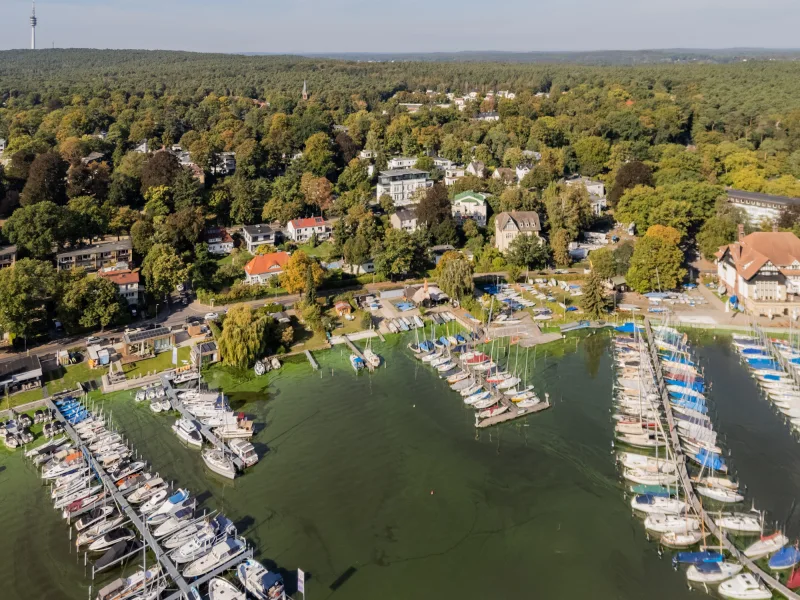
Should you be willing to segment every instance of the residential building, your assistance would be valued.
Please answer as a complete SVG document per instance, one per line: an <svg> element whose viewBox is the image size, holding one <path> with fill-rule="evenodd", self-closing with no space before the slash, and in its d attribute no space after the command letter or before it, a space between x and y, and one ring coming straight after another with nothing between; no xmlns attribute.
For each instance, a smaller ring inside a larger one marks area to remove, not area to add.
<svg viewBox="0 0 800 600"><path fill-rule="evenodd" d="M397 209L390 217L390 222L393 228L403 230L410 233L414 232L418 226L415 208L413 207L402 207Z"/></svg>
<svg viewBox="0 0 800 600"><path fill-rule="evenodd" d="M4 246L0 247L0 269L3 268L9 267L14 265L16 261L17 248L14 244L9 246Z"/></svg>
<svg viewBox="0 0 800 600"><path fill-rule="evenodd" d="M331 228L323 217L309 217L311 218L296 219L288 222L286 229L287 235L291 240L299 243L303 243L309 240L315 233L319 240L325 240L331 237Z"/></svg>
<svg viewBox="0 0 800 600"><path fill-rule="evenodd" d="M454 166L454 162L448 159L441 157L436 156L432 157L434 166L438 169L445 170Z"/></svg>
<svg viewBox="0 0 800 600"><path fill-rule="evenodd" d="M256 225L247 225L242 228L242 232L245 248L249 253L254 254L259 246L266 244L275 245L280 242L281 233L280 229L266 224L260 224Z"/></svg>
<svg viewBox="0 0 800 600"><path fill-rule="evenodd" d="M236 167L236 156L235 152L222 152L214 155L212 159L212 165L211 172L217 175L227 175L235 171Z"/></svg>
<svg viewBox="0 0 800 600"><path fill-rule="evenodd" d="M493 172L492 178L500 181L507 185L517 182L517 175L515 170L510 168L500 167Z"/></svg>
<svg viewBox="0 0 800 600"><path fill-rule="evenodd" d="M218 362L220 359L217 344L215 341L207 341L199 343L191 347L190 358L193 366L199 366L203 367Z"/></svg>
<svg viewBox="0 0 800 600"><path fill-rule="evenodd" d="M517 180L521 183L524 178L531 170L531 165L525 164L521 164L516 167L515 171Z"/></svg>
<svg viewBox="0 0 800 600"><path fill-rule="evenodd" d="M763 221L777 221L783 211L789 206L800 203L800 198L794 198L758 193L732 189L727 189L727 200L729 204L744 211L752 224L758 225Z"/></svg>
<svg viewBox="0 0 800 600"><path fill-rule="evenodd" d="M480 227L485 227L487 222L487 208L486 195L472 191L465 191L455 196L452 206L452 215L458 221L462 221L465 219L473 219Z"/></svg>
<svg viewBox="0 0 800 600"><path fill-rule="evenodd" d="M105 157L105 153L97 152L92 152L86 156L81 158L82 164L87 165L99 161Z"/></svg>
<svg viewBox="0 0 800 600"><path fill-rule="evenodd" d="M7 142L5 138L0 138L0 156L2 156L5 151Z"/></svg>
<svg viewBox="0 0 800 600"><path fill-rule="evenodd" d="M58 271L76 268L82 268L91 272L120 263L130 264L132 257L132 245L129 239L119 241L103 242L64 252L57 254L56 264Z"/></svg>
<svg viewBox="0 0 800 600"><path fill-rule="evenodd" d="M482 121L491 122L495 122L500 120L500 116L498 112L483 112L478 114L477 120Z"/></svg>
<svg viewBox="0 0 800 600"><path fill-rule="evenodd" d="M468 166L466 170L468 174L481 178L485 177L485 164L481 161L471 161Z"/></svg>
<svg viewBox="0 0 800 600"><path fill-rule="evenodd" d="M369 150L364 149L360 151L359 156L360 159L369 160L376 158L377 154L376 152Z"/></svg>
<svg viewBox="0 0 800 600"><path fill-rule="evenodd" d="M428 249L429 256L433 259L435 265L439 266L438 265L444 255L448 252L455 251L455 247L449 244L443 245L437 245L433 246Z"/></svg>
<svg viewBox="0 0 800 600"><path fill-rule="evenodd" d="M34 355L10 359L0 363L0 390L4 393L10 394L19 391L41 387L43 380L43 372L41 363L39 357Z"/></svg>
<svg viewBox="0 0 800 600"><path fill-rule="evenodd" d="M339 269L346 273L354 275L370 274L375 272L375 266L374 259L370 259L360 264L350 264L343 260L336 261L325 264L323 262L323 267L329 270Z"/></svg>
<svg viewBox="0 0 800 600"><path fill-rule="evenodd" d="M404 169L408 169L413 168L417 161L417 157L392 157L387 163L387 168L391 170Z"/></svg>
<svg viewBox="0 0 800 600"><path fill-rule="evenodd" d="M495 245L502 252L506 252L513 241L518 235L538 236L541 229L538 212L532 211L514 211L512 212L503 212L496 215L495 222Z"/></svg>
<svg viewBox="0 0 800 600"><path fill-rule="evenodd" d="M122 348L121 353L123 357L137 357L146 358L171 349L175 342L175 335L169 327L161 326L152 329L142 330L134 330L125 332L122 339Z"/></svg>
<svg viewBox="0 0 800 600"><path fill-rule="evenodd" d="M245 282L249 284L263 284L268 282L270 278L281 275L283 272L290 258L289 254L285 252L276 252L261 255L257 255L246 264L244 268L246 276Z"/></svg>
<svg viewBox="0 0 800 600"><path fill-rule="evenodd" d="M445 169L445 176L444 181L445 185L449 186L454 184L458 180L466 175L466 168L463 166L457 166L455 165Z"/></svg>
<svg viewBox="0 0 800 600"><path fill-rule="evenodd" d="M98 276L108 280L117 285L120 295L125 298L129 305L135 306L139 304L140 300L140 295L143 290L141 283L140 274L137 269L121 268L116 268L112 267L99 271Z"/></svg>
<svg viewBox="0 0 800 600"><path fill-rule="evenodd" d="M410 113L416 113L424 106L420 103L399 103L398 106L406 109Z"/></svg>
<svg viewBox="0 0 800 600"><path fill-rule="evenodd" d="M147 154L150 152L149 142L147 140L143 140L134 148L133 152Z"/></svg>
<svg viewBox="0 0 800 600"><path fill-rule="evenodd" d="M384 195L389 195L396 206L405 206L413 202L414 193L419 189L424 189L433 185L433 181L428 178L429 172L415 169L394 169L380 172L378 180L376 195L379 200Z"/></svg>
<svg viewBox="0 0 800 600"><path fill-rule="evenodd" d="M583 185L589 194L605 198L606 195L605 186L603 182L591 179L587 177L579 176L567 179L563 182L568 186Z"/></svg>
<svg viewBox="0 0 800 600"><path fill-rule="evenodd" d="M800 240L792 232L755 232L745 236L743 225L739 225L738 241L720 248L716 255L717 271L721 283L725 288L732 304L738 304L752 314L765 316L788 315L795 319L800 317Z"/></svg>
<svg viewBox="0 0 800 600"><path fill-rule="evenodd" d="M234 240L226 228L210 228L205 231L204 238L208 246L209 253L219 255L231 253L234 247Z"/></svg>

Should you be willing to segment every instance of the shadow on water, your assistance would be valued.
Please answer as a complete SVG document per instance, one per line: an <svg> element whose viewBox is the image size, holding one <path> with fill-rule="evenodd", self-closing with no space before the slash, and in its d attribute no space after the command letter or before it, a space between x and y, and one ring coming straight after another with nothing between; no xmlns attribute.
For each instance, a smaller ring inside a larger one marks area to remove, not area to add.
<svg viewBox="0 0 800 600"><path fill-rule="evenodd" d="M199 506L212 499L213 499L213 494L207 490L203 492L195 495L197 502L198 506Z"/></svg>
<svg viewBox="0 0 800 600"><path fill-rule="evenodd" d="M248 515L233 523L239 533L244 534L252 527L256 524L255 518L249 515Z"/></svg>
<svg viewBox="0 0 800 600"><path fill-rule="evenodd" d="M270 447L266 443L258 442L251 442L257 455L260 460L264 458L267 454L271 452Z"/></svg>
<svg viewBox="0 0 800 600"><path fill-rule="evenodd" d="M351 566L341 574L329 587L332 591L336 591L354 575L358 570L353 566Z"/></svg>

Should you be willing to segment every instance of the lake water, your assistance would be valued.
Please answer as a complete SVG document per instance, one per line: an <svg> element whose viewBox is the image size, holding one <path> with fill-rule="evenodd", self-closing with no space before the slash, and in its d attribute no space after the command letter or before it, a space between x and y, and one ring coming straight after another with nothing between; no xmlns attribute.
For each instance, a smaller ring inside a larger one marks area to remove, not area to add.
<svg viewBox="0 0 800 600"><path fill-rule="evenodd" d="M254 441L263 457L259 464L233 483L215 479L204 468L197 451L183 447L168 427L175 418L154 414L128 396L107 402L107 408L138 450L162 475L193 491L208 508L221 510L237 523L264 563L285 570L288 591L294 591L296 567L308 572L307 593L310 598L364 599L525 598L571 599L584 595L599 600L690 598L684 580L645 538L642 522L631 516L611 453L612 426L609 413L612 375L608 335L598 334L580 341L570 340L557 348L528 354L529 373L541 394L548 391L554 406L549 411L475 433L472 414L432 371L413 359L399 338L375 347L389 364L372 375L353 373L341 349L316 354L323 369L314 374L306 363L288 364L279 372L226 390L235 408L254 416L261 429ZM42 598L87 599L90 593L82 559L71 552L65 524L54 511L35 471L17 454L0 453L0 572L3 600ZM789 519L791 534L800 530L793 508L800 491L796 444L724 342L712 341L699 350L718 408L716 420L740 474L759 507L771 509L772 518Z"/></svg>

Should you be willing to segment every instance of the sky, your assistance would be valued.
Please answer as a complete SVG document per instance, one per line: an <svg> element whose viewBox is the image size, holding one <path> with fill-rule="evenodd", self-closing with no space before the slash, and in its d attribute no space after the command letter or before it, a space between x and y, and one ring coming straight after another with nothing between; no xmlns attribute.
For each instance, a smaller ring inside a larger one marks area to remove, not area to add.
<svg viewBox="0 0 800 600"><path fill-rule="evenodd" d="M337 52L414 52L498 50L514 51L621 50L668 48L718 48L743 47L794 48L800 46L796 31L800 16L799 0L528 0L404 0L393 2L378 0L40 0L37 4L37 47L127 48L227 52L314 53ZM0 49L30 47L29 0L0 0Z"/></svg>

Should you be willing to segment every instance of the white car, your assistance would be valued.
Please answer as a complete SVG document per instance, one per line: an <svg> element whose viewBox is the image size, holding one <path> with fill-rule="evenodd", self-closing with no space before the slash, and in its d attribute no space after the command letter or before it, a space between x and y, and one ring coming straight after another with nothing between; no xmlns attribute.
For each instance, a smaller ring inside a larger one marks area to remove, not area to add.
<svg viewBox="0 0 800 600"><path fill-rule="evenodd" d="M219 319L219 315L217 313L213 312L208 312L210 313L206 313L204 317L206 321L218 320Z"/></svg>

